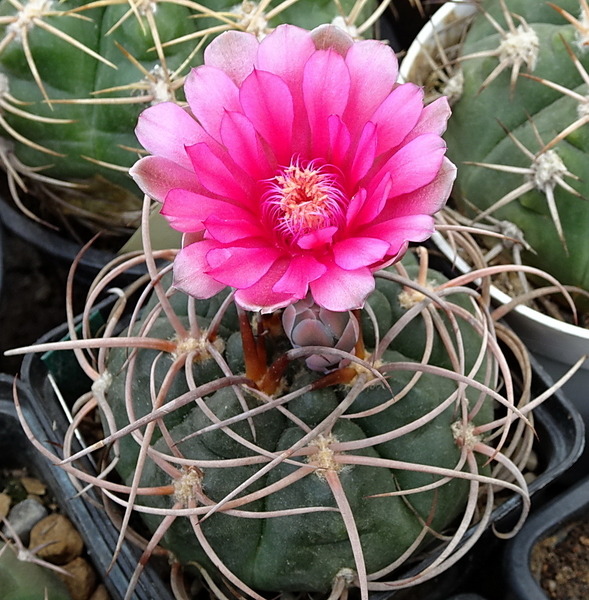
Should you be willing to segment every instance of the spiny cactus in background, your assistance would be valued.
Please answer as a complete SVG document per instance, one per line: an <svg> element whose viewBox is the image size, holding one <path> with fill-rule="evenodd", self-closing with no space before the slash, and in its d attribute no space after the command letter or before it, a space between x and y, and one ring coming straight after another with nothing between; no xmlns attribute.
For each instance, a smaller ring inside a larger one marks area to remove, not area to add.
<svg viewBox="0 0 589 600"><path fill-rule="evenodd" d="M589 290L589 246L586 241L589 228L589 179L586 175L589 158L589 74L589 6L585 0L560 0L550 3L522 0L486 0L479 3L480 9L472 23L461 48L459 77L463 80L459 99L453 105L453 112L446 135L449 156L459 167L454 196L462 208L479 225L488 216L511 223L520 229L529 248L523 254L526 263L544 269L562 282Z"/></svg>
<svg viewBox="0 0 589 600"><path fill-rule="evenodd" d="M33 218L48 218L50 206L62 214L74 214L91 228L101 230L107 235L126 233L137 227L142 195L126 173L141 152L133 132L140 112L149 105L168 100L183 104L182 84L191 67L200 65L206 44L219 33L231 29L254 32L260 37L285 21L310 29L320 24L334 21L359 35L369 32L388 1L373 13L374 3L327 0L301 0L237 4L232 0L210 0L206 3L165 1L146 2L67 0L63 2L48 0L30 0L25 3L3 0L0 4L0 128L4 137L0 139L0 163L7 173L12 198ZM21 197L24 190L43 198L44 205L30 204Z"/></svg>
<svg viewBox="0 0 589 600"><path fill-rule="evenodd" d="M487 525L498 485L522 494L526 513L526 485L519 471L529 452L532 428L510 425L528 410L520 402L516 416L512 380L484 302L475 291L455 286L439 273L427 268L427 252L422 251L419 264L411 253L398 265L377 273L377 287L363 310L345 317L356 320L357 342L351 353L332 347L305 346L304 334L294 350L281 327L280 311L267 315L247 313L233 303L233 294L224 291L208 300L194 300L170 287L169 267L151 273L151 281L137 302L126 328L117 337L111 333L119 326L120 307L112 310L101 337L37 346L35 350L80 347L99 349L92 360L80 359L94 383L78 404L72 427L76 427L82 415L99 407L105 432L104 440L72 455L69 441L61 457L37 444L44 453L74 475L103 489L110 499L125 508L124 529L131 511L137 509L153 533L136 575L157 544L168 549L171 559L189 569L197 565L217 594L224 582L247 597L261 599L260 591L332 592L344 598L349 587L383 591L410 586L431 578L468 551ZM119 484L80 471L75 459L106 445L112 450L106 472L115 467L125 483ZM419 574L404 575L403 563L442 536L445 540L432 563ZM306 359L319 354L333 359L331 370L310 370ZM97 287L93 296L110 285L109 275ZM464 542L463 533L477 521L473 535ZM506 382L505 396L496 392L500 380ZM503 448L499 453L486 439Z"/></svg>

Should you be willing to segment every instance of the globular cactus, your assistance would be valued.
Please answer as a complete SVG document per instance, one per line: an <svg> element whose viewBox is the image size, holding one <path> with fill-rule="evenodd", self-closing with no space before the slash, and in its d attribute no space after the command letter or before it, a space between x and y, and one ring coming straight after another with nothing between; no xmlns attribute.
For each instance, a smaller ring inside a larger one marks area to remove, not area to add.
<svg viewBox="0 0 589 600"><path fill-rule="evenodd" d="M587 95L589 58L589 7L584 0L560 0L550 3L521 0L486 0L477 4L479 9L467 33L453 68L462 83L445 138L448 144L448 154L459 167L454 195L462 210L480 225L487 216L512 223L521 230L528 249L524 254L526 263L543 269L563 283L589 289L589 257L587 239L589 224L589 181L585 175L589 156L589 100Z"/></svg>
<svg viewBox="0 0 589 600"><path fill-rule="evenodd" d="M410 253L402 263L377 273L377 287L363 310L353 313L363 333L351 353L331 347L292 347L283 330L279 311L266 316L241 310L226 290L208 300L193 300L169 286L170 277L155 272L120 334L115 336L124 302L113 310L101 337L91 338L88 327L82 340L38 346L34 349L83 347L99 349L93 360L80 362L94 381L80 416L98 406L105 432L104 440L72 456L68 442L63 456L43 451L76 476L103 488L110 499L126 508L125 525L132 510L138 510L153 534L137 572L158 543L188 570L197 566L217 593L224 582L246 596L259 599L263 591L333 592L336 598L357 585L366 599L368 591L408 587L434 576L468 551L487 526L497 485L521 493L526 507L526 485L519 471L529 451L532 428L513 429L515 396L487 307L475 291L453 285L442 274L427 268L427 252L422 251L419 264ZM74 466L76 458L106 445L111 449L105 473L117 468L124 485L89 476ZM404 576L403 564L422 550L431 548L439 536L449 536L432 564L417 574ZM331 369L309 370L305 358L319 353L336 359ZM477 525L465 544L463 535L473 522ZM505 396L496 392L501 379L507 383ZM110 285L108 275L92 294ZM486 442L493 438L503 451ZM528 412L520 403L518 415Z"/></svg>
<svg viewBox="0 0 589 600"><path fill-rule="evenodd" d="M8 176L13 199L31 216L57 222L49 216L52 208L63 215L74 215L93 230L102 230L106 235L127 234L138 225L142 194L126 173L141 151L133 133L140 112L148 106L164 101L184 102L182 84L190 68L201 64L204 47L219 33L230 29L251 31L262 37L279 24L286 22L309 28L336 20L345 27L358 25L361 32L370 28L373 21L365 22L372 12L368 5L357 6L350 0L341 2L300 0L284 3L214 0L206 2L137 2L70 0L56 2L49 0L31 0L22 3L3 0L0 4L0 128L3 137L0 144L0 161ZM22 197L23 190L41 198L41 206Z"/></svg>

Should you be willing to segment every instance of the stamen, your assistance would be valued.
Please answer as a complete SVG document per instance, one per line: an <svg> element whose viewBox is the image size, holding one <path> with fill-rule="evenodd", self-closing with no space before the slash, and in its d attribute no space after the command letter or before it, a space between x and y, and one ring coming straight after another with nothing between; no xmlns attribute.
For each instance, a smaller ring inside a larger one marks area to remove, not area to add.
<svg viewBox="0 0 589 600"><path fill-rule="evenodd" d="M275 229L289 241L295 240L303 235L328 227L341 225L344 217L343 208L345 197L340 185L338 174L326 172L326 168L310 162L305 168L296 163L283 170L267 183L269 188L263 199L269 217Z"/></svg>

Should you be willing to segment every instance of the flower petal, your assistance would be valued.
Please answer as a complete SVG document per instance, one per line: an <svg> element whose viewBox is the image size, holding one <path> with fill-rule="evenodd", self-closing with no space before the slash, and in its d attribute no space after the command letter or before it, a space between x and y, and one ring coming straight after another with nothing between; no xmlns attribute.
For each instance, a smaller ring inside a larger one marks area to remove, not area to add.
<svg viewBox="0 0 589 600"><path fill-rule="evenodd" d="M435 134L425 134L404 145L387 161L373 181L383 183L387 175L391 176L392 186L388 197L397 196L411 192L428 184L433 181L440 169L446 148L444 140ZM377 196L380 192L380 185L376 187ZM368 190L370 196L374 187Z"/></svg>
<svg viewBox="0 0 589 600"><path fill-rule="evenodd" d="M334 244L333 249L334 261L341 268L349 271L372 265L382 259L387 253L389 249L389 243L376 237L356 237L343 240Z"/></svg>
<svg viewBox="0 0 589 600"><path fill-rule="evenodd" d="M293 344L299 346L310 346L314 345L331 347L335 344L333 337L324 325L320 321L307 319L295 326L290 337Z"/></svg>
<svg viewBox="0 0 589 600"><path fill-rule="evenodd" d="M309 144L309 130L302 92L303 70L306 63L315 51L315 47L309 31L290 25L281 25L262 40L259 47L256 65L258 69L278 75L289 87L293 100L294 121L296 125L293 132L293 152L306 152Z"/></svg>
<svg viewBox="0 0 589 600"><path fill-rule="evenodd" d="M364 232L367 235L373 236L390 244L387 254L395 254L402 248L403 244L409 241L414 242L420 242L430 238L434 230L434 222L433 217L428 215L419 214L395 218L367 228Z"/></svg>
<svg viewBox="0 0 589 600"><path fill-rule="evenodd" d="M327 157L330 162L335 165L338 166L342 164L351 144L351 136L346 126L338 115L330 115L328 118L329 142L329 151Z"/></svg>
<svg viewBox="0 0 589 600"><path fill-rule="evenodd" d="M266 141L275 154L278 163L284 165L290 164L292 153L292 133L294 112L292 95L286 83L278 76L264 71L254 70L241 85L239 97L243 111L258 132Z"/></svg>
<svg viewBox="0 0 589 600"><path fill-rule="evenodd" d="M323 24L312 30L310 34L317 50L333 49L344 58L347 53L354 44L353 38L342 29L336 26L328 24Z"/></svg>
<svg viewBox="0 0 589 600"><path fill-rule="evenodd" d="M376 127L373 123L367 122L364 127L356 148L351 166L349 167L348 184L354 189L356 185L369 171L373 165L376 155L377 142Z"/></svg>
<svg viewBox="0 0 589 600"><path fill-rule="evenodd" d="M239 86L243 81L252 71L256 57L259 43L255 36L250 33L235 31L228 31L223 33L211 41L206 48L204 52L204 60L205 64L222 70L232 79L235 84Z"/></svg>
<svg viewBox="0 0 589 600"><path fill-rule="evenodd" d="M250 120L243 114L236 112L226 112L221 124L221 139L226 148L228 153L238 166L242 168L253 180L269 179L272 175L270 166L254 127Z"/></svg>
<svg viewBox="0 0 589 600"><path fill-rule="evenodd" d="M317 230L302 236L296 242L299 247L306 250L310 250L316 248L320 248L327 244L331 243L333 236L338 232L338 228L334 226L319 229Z"/></svg>
<svg viewBox="0 0 589 600"><path fill-rule="evenodd" d="M187 169L191 169L191 162L185 151L185 147L198 143L212 141L210 137L191 115L175 103L169 102L164 102L150 107L143 111L139 117L135 133L142 146L150 153L170 160Z"/></svg>
<svg viewBox="0 0 589 600"><path fill-rule="evenodd" d="M226 285L211 278L206 272L208 268L208 263L206 259L207 253L212 249L217 247L217 243L210 240L203 240L189 245L183 248L175 258L173 270L174 274L174 287L193 297L201 299L209 298L222 290Z"/></svg>
<svg viewBox="0 0 589 600"><path fill-rule="evenodd" d="M241 219L250 219L252 214L242 208L225 201L212 198L183 189L172 189L166 197L160 213L166 218L174 229L186 233L200 231L204 228L203 222L211 215L215 213L222 213L226 218Z"/></svg>
<svg viewBox="0 0 589 600"><path fill-rule="evenodd" d="M303 299L307 295L308 289L308 284L321 276L325 273L326 269L325 265L317 261L314 257L306 255L296 256L290 260L288 267L285 273L276 283L273 287L273 291L280 293L284 293L298 299Z"/></svg>
<svg viewBox="0 0 589 600"><path fill-rule="evenodd" d="M251 219L234 219L222 218L216 215L212 215L206 219L204 224L207 231L213 239L224 244L230 244L237 241L252 237L262 237L266 234L263 229ZM223 211L219 211L224 215Z"/></svg>
<svg viewBox="0 0 589 600"><path fill-rule="evenodd" d="M198 179L192 170L187 170L175 162L158 156L147 156L142 158L131 167L129 173L143 192L152 198L163 203L170 190L177 187L187 189L194 191L204 191Z"/></svg>
<svg viewBox="0 0 589 600"><path fill-rule="evenodd" d="M210 267L208 273L216 280L225 284L239 289L249 287L259 281L268 271L274 262L279 258L280 254L277 249L267 246L256 245L252 247L236 246L225 247L211 250L206 257Z"/></svg>
<svg viewBox="0 0 589 600"><path fill-rule="evenodd" d="M328 116L333 115L342 116L347 104L350 87L350 74L342 56L332 49L318 51L306 62L303 80L303 95L311 132L313 157L325 156L328 149L329 139Z"/></svg>
<svg viewBox="0 0 589 600"><path fill-rule="evenodd" d="M456 167L450 160L444 157L441 168L434 180L425 186L408 194L397 197L388 202L378 217L378 222L402 216L422 214L427 214L432 215L439 211L445 204L450 195L456 175Z"/></svg>
<svg viewBox="0 0 589 600"><path fill-rule="evenodd" d="M276 261L262 278L257 283L246 289L240 289L235 294L235 300L244 310L259 311L263 313L269 313L289 305L298 300L289 294L276 292L272 289L276 283L282 276L286 270L288 265L288 259L284 258Z"/></svg>
<svg viewBox="0 0 589 600"><path fill-rule="evenodd" d="M372 193L356 194L361 205L353 207L358 211L353 221L349 218L349 228L352 230L357 227L373 221L378 218L382 211L385 207L388 196L393 185L391 173L385 176L377 189ZM361 189L360 192L365 191Z"/></svg>
<svg viewBox="0 0 589 600"><path fill-rule="evenodd" d="M261 70L273 73L281 78L289 87L294 95L300 95L304 66L315 51L315 45L308 31L292 25L279 25L276 29L263 39L259 46L256 63L256 67Z"/></svg>
<svg viewBox="0 0 589 600"><path fill-rule="evenodd" d="M445 131L447 126L447 122L451 114L451 111L449 106L447 97L444 96L436 100L424 108L417 124L409 137L408 141L414 137L427 133L433 133L437 135L442 135Z"/></svg>
<svg viewBox="0 0 589 600"><path fill-rule="evenodd" d="M371 119L377 126L378 143L376 152L377 156L388 150L395 148L403 141L416 125L422 113L423 105L423 90L416 85L408 83L401 85L394 89L375 111Z"/></svg>
<svg viewBox="0 0 589 600"><path fill-rule="evenodd" d="M351 76L351 84L348 104L343 119L351 132L354 138L359 135L365 123L370 120L374 112L391 92L396 82L398 71L398 61L392 48L379 41L373 40L365 40L354 43L350 48L345 57L345 61ZM393 113L395 122L401 122L397 115Z"/></svg>
<svg viewBox="0 0 589 600"><path fill-rule="evenodd" d="M354 221L365 203L367 198L367 193L365 189L361 188L351 199L347 208L346 215L346 225L351 226Z"/></svg>
<svg viewBox="0 0 589 600"><path fill-rule="evenodd" d="M193 113L205 130L217 141L221 142L220 130L221 122L226 111L241 111L241 106L239 100L239 89L230 77L219 69L203 65L191 71L184 87L186 98Z"/></svg>
<svg viewBox="0 0 589 600"><path fill-rule="evenodd" d="M192 162L193 169L202 185L211 193L243 202L247 202L247 196L244 190L238 183L235 178L235 172L230 170L224 161L220 160L211 150L207 144L199 143L186 148L186 151Z"/></svg>
<svg viewBox="0 0 589 600"><path fill-rule="evenodd" d="M318 279L310 283L311 292L317 304L329 310L338 311L352 310L363 306L368 295L374 290L375 284L374 278L369 268L363 268L352 271L342 269L333 262L326 264L327 268L326 273Z"/></svg>

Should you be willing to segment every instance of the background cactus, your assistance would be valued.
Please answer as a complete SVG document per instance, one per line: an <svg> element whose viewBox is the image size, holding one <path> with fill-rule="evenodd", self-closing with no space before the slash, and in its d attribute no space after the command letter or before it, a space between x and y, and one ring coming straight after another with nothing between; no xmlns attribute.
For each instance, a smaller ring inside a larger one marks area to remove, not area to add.
<svg viewBox="0 0 589 600"><path fill-rule="evenodd" d="M454 195L462 210L478 224L485 223L486 217L511 222L521 230L528 247L523 252L525 263L544 269L563 283L589 289L589 247L586 240L589 227L589 181L585 175L589 157L588 104L587 94L589 57L589 7L584 0L558 0L554 4L524 0L484 0L468 31L455 67L464 81L445 136L449 157L459 166Z"/></svg>
<svg viewBox="0 0 589 600"><path fill-rule="evenodd" d="M369 590L386 590L413 585L436 575L469 549L487 526L498 485L523 494L526 513L526 484L519 472L529 452L533 431L526 427L511 428L515 399L511 377L486 308L475 291L455 286L439 273L427 269L427 253L422 252L419 266L411 254L401 264L378 273L378 287L357 319L366 333L352 353L326 347L320 353L339 355L345 362L325 373L308 369L305 358L318 352L317 346L292 348L283 331L278 313L252 316L237 308L227 293L197 302L168 287L170 279L156 272L134 308L129 325L116 337L123 300L113 309L100 338L92 338L87 326L82 340L37 346L33 349L98 348L92 360L78 355L86 372L94 380L91 393L78 403L73 428L81 416L99 406L105 439L73 455L67 441L63 457L44 451L81 480L103 487L110 498L125 507L124 529L132 509L138 509L153 533L137 572L158 543L169 549L172 560L206 571L213 589L224 580L250 597L261 598L255 590L333 592L337 598L350 586L359 586L365 599ZM76 458L106 445L110 448L105 473L116 467L126 485L110 483L107 477L97 479L77 469ZM444 533L456 531L446 547L423 573L405 578L401 569L405 561ZM466 529L480 517L474 534L458 548ZM496 392L500 379L506 383L504 396ZM92 293L110 285L108 275ZM487 441L488 437L503 449L499 454ZM494 399L506 408L496 414Z"/></svg>
<svg viewBox="0 0 589 600"><path fill-rule="evenodd" d="M92 229L102 230L108 235L128 233L138 225L142 195L126 173L141 151L133 133L140 112L151 104L166 100L184 102L181 87L189 69L201 63L204 47L216 34L229 29L248 30L261 36L285 21L308 29L334 20L360 34L371 27L371 3L298 0L291 2L236 3L231 0L214 0L202 3L165 1L136 3L116 0L99 1L69 0L57 3L50 0L31 0L25 3L2 0L0 4L0 128L4 137L0 145L0 161L7 172L13 198L33 217L48 219L52 208L62 214L74 214ZM21 199L23 189L42 197L42 206Z"/></svg>

